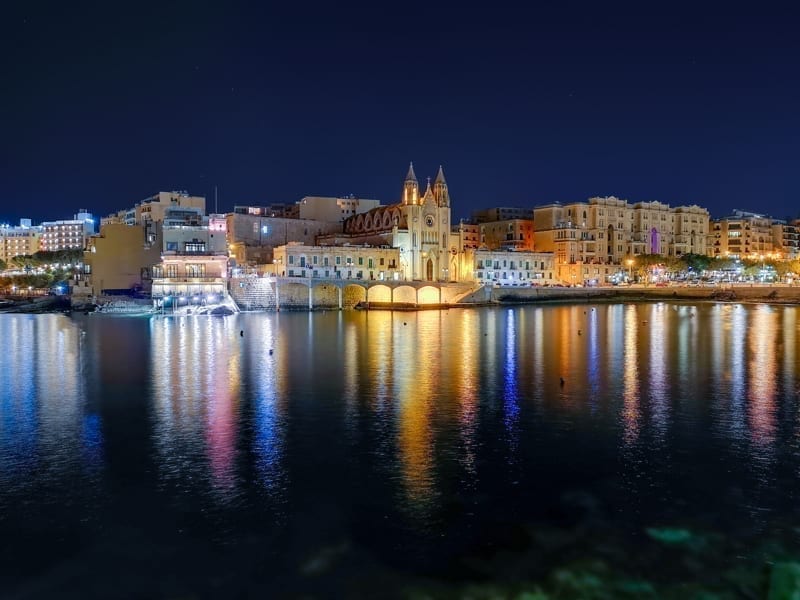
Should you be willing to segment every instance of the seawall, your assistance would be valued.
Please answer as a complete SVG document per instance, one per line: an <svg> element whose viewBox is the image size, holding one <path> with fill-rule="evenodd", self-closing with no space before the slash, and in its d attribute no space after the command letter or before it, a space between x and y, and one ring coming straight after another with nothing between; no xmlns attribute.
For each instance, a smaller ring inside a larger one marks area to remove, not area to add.
<svg viewBox="0 0 800 600"><path fill-rule="evenodd" d="M800 287L767 285L730 285L726 286L700 287L616 287L581 288L493 288L486 301L494 303L525 303L571 301L586 302L607 301L612 302L641 300L645 301L664 300L759 302L790 304L800 304Z"/></svg>

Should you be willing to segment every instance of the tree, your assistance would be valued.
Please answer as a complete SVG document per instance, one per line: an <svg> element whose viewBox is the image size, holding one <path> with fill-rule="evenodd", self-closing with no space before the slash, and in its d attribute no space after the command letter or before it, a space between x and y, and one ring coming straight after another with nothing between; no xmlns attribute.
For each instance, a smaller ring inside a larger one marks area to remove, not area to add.
<svg viewBox="0 0 800 600"><path fill-rule="evenodd" d="M708 270L712 259L708 256L697 254L689 253L681 256L680 261L684 265L686 270L690 270L698 274Z"/></svg>

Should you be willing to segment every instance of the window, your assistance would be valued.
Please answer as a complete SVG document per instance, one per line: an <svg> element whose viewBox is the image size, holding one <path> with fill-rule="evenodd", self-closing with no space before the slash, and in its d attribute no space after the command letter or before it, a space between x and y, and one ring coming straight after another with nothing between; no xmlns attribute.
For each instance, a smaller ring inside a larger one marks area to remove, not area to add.
<svg viewBox="0 0 800 600"><path fill-rule="evenodd" d="M205 277L205 265L201 263L202 264L186 264L186 277Z"/></svg>
<svg viewBox="0 0 800 600"><path fill-rule="evenodd" d="M359 266L363 266L363 257L359 256L358 259L358 264Z"/></svg>
<svg viewBox="0 0 800 600"><path fill-rule="evenodd" d="M341 256L336 256L335 259L335 263L336 265L340 265L341 263Z"/></svg>
<svg viewBox="0 0 800 600"><path fill-rule="evenodd" d="M383 262L385 261L384 257L381 257L379 260L379 264L380 266L384 266L385 263Z"/></svg>
<svg viewBox="0 0 800 600"><path fill-rule="evenodd" d="M294 263L294 255L289 255L288 260L288 264L293 265Z"/></svg>

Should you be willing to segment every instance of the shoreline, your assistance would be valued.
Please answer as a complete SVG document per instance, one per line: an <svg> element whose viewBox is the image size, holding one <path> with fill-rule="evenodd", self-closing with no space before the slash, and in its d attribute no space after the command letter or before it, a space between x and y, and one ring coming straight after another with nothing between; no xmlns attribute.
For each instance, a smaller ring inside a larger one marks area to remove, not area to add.
<svg viewBox="0 0 800 600"><path fill-rule="evenodd" d="M598 303L607 304L633 302L693 302L731 304L761 304L779 306L800 306L800 287L746 286L738 287L732 286L721 288L520 288L487 288L482 299L452 303L418 304L409 303L363 302L349 309L340 309L328 307L311 309L298 306L242 311L247 312L312 312L336 310L356 310L361 311L384 310L403 312L413 312L427 310L448 310L456 308L472 308L551 304L587 304ZM113 301L106 304L72 304L69 296L51 296L32 298L4 298L0 304L0 313L15 314L76 313L124 316L154 316L160 313L140 302Z"/></svg>

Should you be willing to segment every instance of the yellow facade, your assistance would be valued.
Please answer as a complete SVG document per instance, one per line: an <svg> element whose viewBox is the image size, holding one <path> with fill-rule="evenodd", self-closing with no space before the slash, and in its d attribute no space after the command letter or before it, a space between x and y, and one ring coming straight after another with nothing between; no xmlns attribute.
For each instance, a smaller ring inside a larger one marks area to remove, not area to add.
<svg viewBox="0 0 800 600"><path fill-rule="evenodd" d="M676 257L688 253L707 254L709 250L709 215L707 210L695 205L671 208L667 205L656 201L631 204L615 197L591 198L588 202L543 205L534 208L535 236L535 247L537 251L554 252L558 278L567 283L582 283L584 279L604 281L622 268L629 257L641 254L657 254ZM604 268L581 265L605 265Z"/></svg>
<svg viewBox="0 0 800 600"><path fill-rule="evenodd" d="M270 271L282 277L303 277L332 279L389 280L395 281L405 279L405 274L400 265L400 252L397 248L369 246L310 246L300 243L291 243L274 249L274 262Z"/></svg>
<svg viewBox="0 0 800 600"><path fill-rule="evenodd" d="M160 261L160 241L150 244L146 242L146 228L139 225L127 225L119 223L111 223L101 226L100 234L90 237L84 256L84 276L76 282L76 288L91 288L91 294L100 295L109 290L131 290L140 286L145 287L150 283L151 267Z"/></svg>

